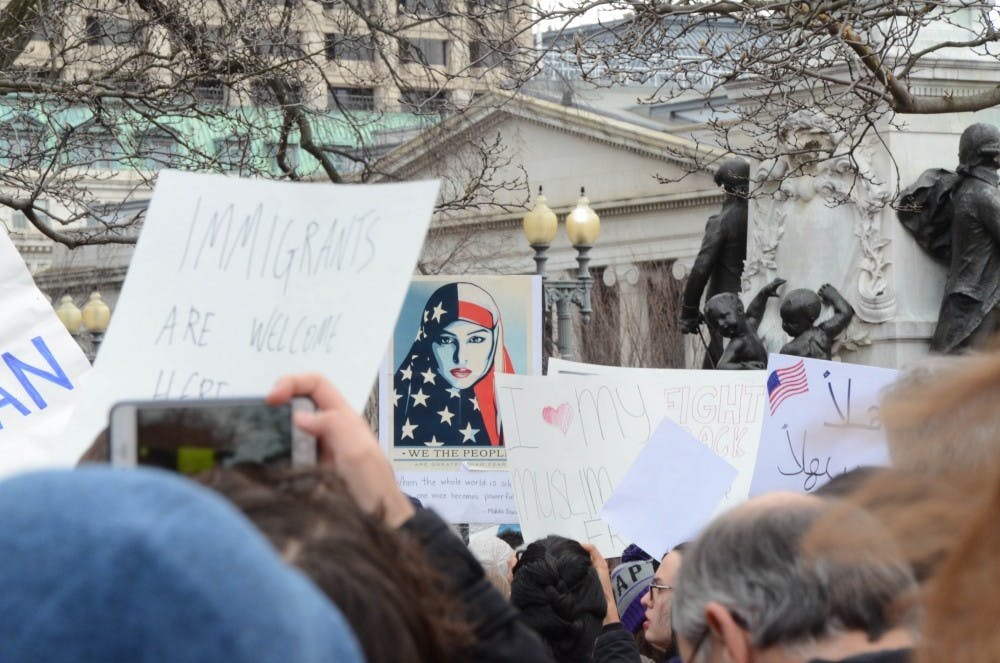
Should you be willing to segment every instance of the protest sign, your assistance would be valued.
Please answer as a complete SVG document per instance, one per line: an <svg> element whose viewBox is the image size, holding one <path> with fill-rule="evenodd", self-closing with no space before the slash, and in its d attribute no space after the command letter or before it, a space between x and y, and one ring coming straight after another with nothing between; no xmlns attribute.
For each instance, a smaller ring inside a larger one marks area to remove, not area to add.
<svg viewBox="0 0 1000 663"><path fill-rule="evenodd" d="M497 377L498 401L505 428L509 467L521 524L527 540L554 533L595 544L604 555L617 555L629 543L600 518L600 511L661 421L667 416L738 470L718 510L745 499L755 460L764 400L763 371L661 371L618 369L607 375L550 375L544 378L506 375Z"/></svg>
<svg viewBox="0 0 1000 663"><path fill-rule="evenodd" d="M475 464L463 463L456 468L422 471L405 470L396 473L400 488L408 495L418 498L426 506L434 508L441 517L452 523L518 523L518 515L511 486L509 472L505 469L501 471L482 469Z"/></svg>
<svg viewBox="0 0 1000 663"><path fill-rule="evenodd" d="M888 463L888 454L879 412L879 393L896 379L897 370L773 354L769 358L767 372L768 399L764 418L756 468L750 488L750 495L779 490L810 492L837 475L861 465L884 465Z"/></svg>
<svg viewBox="0 0 1000 663"><path fill-rule="evenodd" d="M369 393L428 227L437 191L435 181L386 185L341 185L260 181L164 170L160 173L147 215L113 318L72 425L73 437L64 454L66 461L74 460L106 422L110 405L121 399L173 399L260 395L269 391L278 376L295 372L320 372L329 378L359 412Z"/></svg>
<svg viewBox="0 0 1000 663"><path fill-rule="evenodd" d="M616 367L551 358L548 362L548 375L606 376L628 382L654 385L663 392L650 400L649 409L669 418L736 468L739 473L720 509L734 505L747 497L755 463L763 413L765 371L717 371Z"/></svg>
<svg viewBox="0 0 1000 663"><path fill-rule="evenodd" d="M53 448L57 446L79 393L79 382L90 368L87 358L55 314L52 305L36 286L22 258L7 235L3 233L0 242L0 290L7 314L0 328L0 351L3 363L0 374L0 475L6 475L20 470L47 465L52 462Z"/></svg>
<svg viewBox="0 0 1000 663"><path fill-rule="evenodd" d="M414 278L405 299L380 379L380 438L394 465L401 487L451 522L507 523L516 521L516 511L506 472L505 432L499 421L494 386L495 376L504 373L538 374L541 363L541 279L536 276L440 276Z"/></svg>
<svg viewBox="0 0 1000 663"><path fill-rule="evenodd" d="M604 521L656 559L660 559L677 544L693 538L719 507L737 474L736 469L669 419L664 419L643 448L601 511Z"/></svg>

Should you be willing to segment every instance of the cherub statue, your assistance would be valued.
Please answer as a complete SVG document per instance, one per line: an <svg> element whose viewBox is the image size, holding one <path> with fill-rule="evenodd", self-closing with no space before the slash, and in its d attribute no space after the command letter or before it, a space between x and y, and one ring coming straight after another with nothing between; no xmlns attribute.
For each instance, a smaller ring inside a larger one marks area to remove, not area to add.
<svg viewBox="0 0 1000 663"><path fill-rule="evenodd" d="M766 285L754 298L745 311L739 297L734 293L724 292L713 296L705 303L704 318L710 328L729 340L715 368L727 370L761 370L766 367L767 352L756 331L763 316L767 301L771 297L776 297L778 290L786 281L779 278Z"/></svg>
<svg viewBox="0 0 1000 663"><path fill-rule="evenodd" d="M824 284L818 289L818 294L808 289L798 289L790 291L784 296L780 308L783 329L793 339L781 348L781 354L828 360L831 358L833 345L837 337L846 329L854 315L854 309L843 297L835 287L829 284ZM814 324L819 316L824 302L833 308L834 312L831 317L818 325Z"/></svg>

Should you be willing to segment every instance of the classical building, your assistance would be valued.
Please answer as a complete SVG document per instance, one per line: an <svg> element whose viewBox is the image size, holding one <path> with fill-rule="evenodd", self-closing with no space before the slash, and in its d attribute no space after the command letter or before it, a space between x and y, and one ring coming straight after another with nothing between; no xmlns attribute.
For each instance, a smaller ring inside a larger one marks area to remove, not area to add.
<svg viewBox="0 0 1000 663"><path fill-rule="evenodd" d="M663 103L643 103L649 92L640 72L607 88L573 78L578 71L553 55L549 64L559 72L532 82L528 89L540 99L523 95L470 115L464 122L456 118L400 147L387 157L388 171L397 178L436 176L478 137L498 135L511 156L511 167L497 178L512 178L517 168L526 176L519 198L506 197L507 210L440 213L434 222L424 254L425 269L531 272L531 252L518 224L539 184L561 219L573 204L581 186L602 220L601 237L590 252L596 282L595 305L609 309L606 316L595 312L593 325L610 324L611 349L594 347L598 334L577 333L578 356L614 364L643 366L698 365L699 343L695 335L681 341L675 325L680 288L698 250L706 218L717 211L721 197L711 181L711 159L688 158L713 140L708 123L728 120L737 104L753 107L760 91L736 79L710 100L691 94ZM924 356L937 318L945 270L929 258L900 226L891 204L897 192L930 167L956 168L958 137L971 122L1000 123L1000 110L992 108L974 113L899 116L883 122L845 158L830 159L808 177L797 177L785 184L772 178L775 163L753 163L752 175L758 195L752 200L743 296L747 300L766 282L780 275L793 287L818 288L823 282L834 282L858 313L836 355L846 361L892 367L904 366ZM945 49L910 78L918 95L961 97L993 88L999 65L969 49ZM824 134L823 108L808 108L774 125L774 142L801 131L815 138ZM573 273L575 256L564 236L553 249L549 270L555 277ZM786 341L773 303L762 327L769 349L776 352ZM945 40L956 25L925 34L921 47ZM650 356L664 344L685 349L681 362L676 354ZM845 136L825 136L827 153ZM572 43L574 36L562 34L558 38Z"/></svg>
<svg viewBox="0 0 1000 663"><path fill-rule="evenodd" d="M601 220L601 234L590 253L595 278L593 322L576 334L578 356L608 364L659 366L683 366L685 342L678 329L680 280L685 274L685 265L698 250L706 218L716 211L723 198L710 173L697 165L723 156L720 152L664 131L526 95L491 103L463 116L446 120L436 129L396 149L382 163L385 172L394 179L433 178L460 168L470 147L469 136L494 135L509 151L509 164L492 175L495 181L513 180L522 172L532 193L541 185L552 208L562 218L576 204L582 186ZM424 271L450 273L533 273L532 251L520 228L531 201L521 191L495 190L492 209L443 212L435 219L425 244L421 267ZM553 243L547 270L552 277L571 275L576 270L576 254L563 232Z"/></svg>
<svg viewBox="0 0 1000 663"><path fill-rule="evenodd" d="M43 15L8 76L22 91L0 100L0 165L15 175L0 189L22 199L32 196L36 213L78 218L59 230L85 230L130 213L141 214L157 169L167 167L203 169L263 176L280 176L278 154L303 179L326 179L317 160L301 146L301 129L282 137L282 104L265 82L267 66L258 67L264 74L226 79L157 67L152 56L168 54L173 47L161 27L131 5L96 1L67 14ZM345 177L407 139L440 120L448 109L467 104L473 94L510 73L501 56L511 43L530 45L530 33L521 27L527 6L504 0L366 0L356 4L336 0L247 0L245 8L255 16L224 18L216 5L192 1L189 16L196 41L215 56L241 58L240 62L280 63L288 81L286 103L295 103L309 119L311 139ZM41 284L54 297L73 290L112 289L127 265L130 252L120 247L96 247L68 252L41 234L21 212L0 206L0 219ZM168 111L146 110L142 101L105 99L101 109L82 94L78 100L49 94L48 82L71 82L110 62L124 67L120 90L169 95L176 80L178 99L165 96ZM32 193L34 174L44 170L49 157L61 177L76 184L83 193L53 201L48 196L60 187L43 185ZM73 132L75 145L62 148L60 140ZM139 70L125 68L134 61Z"/></svg>

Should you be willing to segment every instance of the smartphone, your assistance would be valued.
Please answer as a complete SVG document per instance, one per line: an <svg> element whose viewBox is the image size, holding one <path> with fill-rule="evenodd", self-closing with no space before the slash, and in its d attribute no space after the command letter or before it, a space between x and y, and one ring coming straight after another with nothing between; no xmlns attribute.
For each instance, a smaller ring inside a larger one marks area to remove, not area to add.
<svg viewBox="0 0 1000 663"><path fill-rule="evenodd" d="M283 466L315 465L316 461L316 439L295 427L292 422L293 412L300 410L315 411L315 406L310 398L296 398L281 406L271 406L261 399L242 399L131 401L116 403L110 411L109 431L112 465L127 467L139 465L153 466L188 474L195 474L218 466L225 467L247 463Z"/></svg>

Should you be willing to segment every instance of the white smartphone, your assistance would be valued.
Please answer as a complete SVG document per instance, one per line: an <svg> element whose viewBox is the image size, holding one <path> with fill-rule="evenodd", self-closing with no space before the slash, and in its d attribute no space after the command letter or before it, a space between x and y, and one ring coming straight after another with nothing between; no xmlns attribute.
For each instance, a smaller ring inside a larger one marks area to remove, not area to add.
<svg viewBox="0 0 1000 663"><path fill-rule="evenodd" d="M154 466L187 474L194 474L219 466L231 466L247 463L285 466L316 465L316 439L293 426L292 415L297 410L315 411L315 406L310 398L296 398L282 406L270 406L262 399L242 399L131 401L117 403L111 408L109 426L111 461L114 466L128 467L138 465Z"/></svg>

